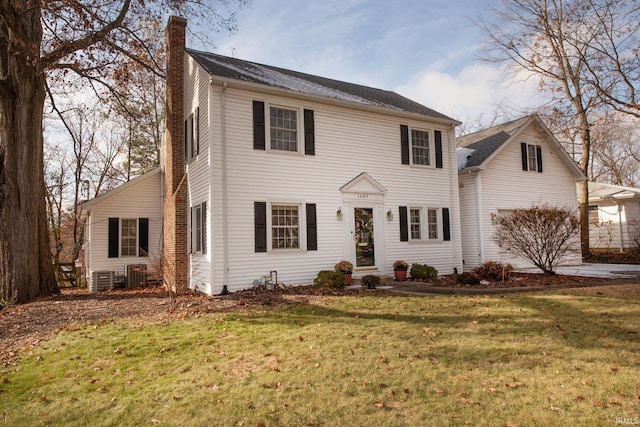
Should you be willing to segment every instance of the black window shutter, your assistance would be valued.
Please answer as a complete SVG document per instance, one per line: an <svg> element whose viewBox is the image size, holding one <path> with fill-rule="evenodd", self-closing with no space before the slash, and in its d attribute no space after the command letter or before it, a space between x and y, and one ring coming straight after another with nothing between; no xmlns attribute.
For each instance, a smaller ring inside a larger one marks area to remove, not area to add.
<svg viewBox="0 0 640 427"><path fill-rule="evenodd" d="M189 117L189 126L190 134L189 132L190 146L190 152L189 159L192 159L195 155L194 133L194 116L192 113Z"/></svg>
<svg viewBox="0 0 640 427"><path fill-rule="evenodd" d="M254 210L255 232L255 252L267 252L267 219L266 202L254 202Z"/></svg>
<svg viewBox="0 0 640 427"><path fill-rule="evenodd" d="M317 227L316 208L316 204L306 204L306 216L307 238L307 250L317 250Z"/></svg>
<svg viewBox="0 0 640 427"><path fill-rule="evenodd" d="M305 155L315 155L315 137L314 114L313 110L304 109L304 121L305 143Z"/></svg>
<svg viewBox="0 0 640 427"><path fill-rule="evenodd" d="M202 217L201 223L202 233L201 231L202 237L201 236L202 243L202 253L206 255L207 249L207 202L203 202L202 205L201 213Z"/></svg>
<svg viewBox="0 0 640 427"><path fill-rule="evenodd" d="M442 139L442 135L441 131L436 130L435 132L434 130L435 140L435 154L436 158L435 162L436 164L436 168L443 168L443 156Z"/></svg>
<svg viewBox="0 0 640 427"><path fill-rule="evenodd" d="M108 258L118 258L119 254L119 218L108 218Z"/></svg>
<svg viewBox="0 0 640 427"><path fill-rule="evenodd" d="M264 102L258 101L253 101L253 129L254 149L265 150L265 134L266 130L265 121L265 109Z"/></svg>
<svg viewBox="0 0 640 427"><path fill-rule="evenodd" d="M148 218L138 218L138 239L139 245L138 256L143 257L149 257L148 248L149 233L148 235L149 222Z"/></svg>
<svg viewBox="0 0 640 427"><path fill-rule="evenodd" d="M525 143L521 143L522 166L522 168L523 172L528 170L528 163L527 144Z"/></svg>
<svg viewBox="0 0 640 427"><path fill-rule="evenodd" d="M443 232L443 240L446 241L450 241L451 239L450 224L450 217L449 208L443 208L442 210Z"/></svg>
<svg viewBox="0 0 640 427"><path fill-rule="evenodd" d="M200 116L199 107L197 107L196 110L195 117L194 132L194 137L196 149L196 155L199 155L200 149Z"/></svg>
<svg viewBox="0 0 640 427"><path fill-rule="evenodd" d="M399 208L400 226L400 241L407 241L409 240L408 229L408 224L407 207L405 206L400 206Z"/></svg>
<svg viewBox="0 0 640 427"><path fill-rule="evenodd" d="M400 125L401 147L401 164L409 165L409 133L407 125Z"/></svg>
<svg viewBox="0 0 640 427"><path fill-rule="evenodd" d="M543 172L542 161L542 151L540 146L536 147L537 168L537 170L540 174L541 173Z"/></svg>

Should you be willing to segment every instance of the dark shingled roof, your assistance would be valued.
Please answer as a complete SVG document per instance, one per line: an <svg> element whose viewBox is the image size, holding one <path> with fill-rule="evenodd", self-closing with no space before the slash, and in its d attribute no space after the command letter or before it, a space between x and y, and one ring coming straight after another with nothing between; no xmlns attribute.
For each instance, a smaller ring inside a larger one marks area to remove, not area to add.
<svg viewBox="0 0 640 427"><path fill-rule="evenodd" d="M463 136L457 138L458 154L458 166L459 170L480 166L486 160L505 143L523 126L532 120L532 116L528 116L500 125L496 126ZM465 156L467 160L459 158L460 156ZM460 150L464 148L469 150Z"/></svg>
<svg viewBox="0 0 640 427"><path fill-rule="evenodd" d="M438 119L449 121L453 124L459 123L447 116L393 92L345 82L252 62L215 54L186 49L188 54L211 75L229 79L261 84L303 93L354 102L365 105L382 107L404 112L419 114Z"/></svg>

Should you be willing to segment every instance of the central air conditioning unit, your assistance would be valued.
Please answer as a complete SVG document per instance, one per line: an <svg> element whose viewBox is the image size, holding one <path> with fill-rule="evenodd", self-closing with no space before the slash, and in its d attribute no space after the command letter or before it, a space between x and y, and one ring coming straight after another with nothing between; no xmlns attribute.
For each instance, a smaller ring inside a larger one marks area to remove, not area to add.
<svg viewBox="0 0 640 427"><path fill-rule="evenodd" d="M126 288L135 288L147 285L147 264L133 264L126 266Z"/></svg>
<svg viewBox="0 0 640 427"><path fill-rule="evenodd" d="M114 288L115 271L95 271L92 273L91 284L90 292L96 292L106 290L110 290Z"/></svg>

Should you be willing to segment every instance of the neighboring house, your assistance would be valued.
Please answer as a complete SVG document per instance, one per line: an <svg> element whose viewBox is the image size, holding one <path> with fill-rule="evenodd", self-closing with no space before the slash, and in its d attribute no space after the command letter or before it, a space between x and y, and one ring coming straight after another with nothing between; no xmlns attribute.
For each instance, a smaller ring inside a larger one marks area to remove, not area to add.
<svg viewBox="0 0 640 427"><path fill-rule="evenodd" d="M494 240L496 221L498 217L519 208L527 208L537 203L564 206L577 211L576 181L585 179L583 174L538 116L532 115L458 138L457 154L460 192L461 227L464 270L468 271L488 260L508 262L517 267L527 267L533 265L512 253L509 248L502 247ZM579 246L575 253L562 262L567 263L581 264Z"/></svg>
<svg viewBox="0 0 640 427"><path fill-rule="evenodd" d="M319 271L330 269L340 260L349 260L355 265L354 278L368 273L392 275L392 264L397 259L433 265L442 275L462 270L462 260L454 130L459 122L395 93L185 48L186 21L172 16L167 27L167 129L165 133L163 239L164 281L170 285L185 283L195 290L213 295L252 287L255 280L276 272L280 284L311 284ZM100 240L93 234L89 247L105 246L101 256L105 259L107 235L104 231ZM115 211L102 213L103 218L120 217L126 214ZM144 202L156 208L161 198Z"/></svg>
<svg viewBox="0 0 640 427"><path fill-rule="evenodd" d="M99 272L114 272L110 278L111 282L127 275L127 266L144 264L148 266L161 257L162 245L162 200L161 196L162 182L161 168L157 168L152 171L134 179L100 196L86 202L82 206L82 214L85 219L85 276L90 288L96 290L99 285L94 280Z"/></svg>
<svg viewBox="0 0 640 427"><path fill-rule="evenodd" d="M611 251L622 252L639 247L640 231L640 189L601 183L589 182L590 243L590 248L595 251Z"/></svg>

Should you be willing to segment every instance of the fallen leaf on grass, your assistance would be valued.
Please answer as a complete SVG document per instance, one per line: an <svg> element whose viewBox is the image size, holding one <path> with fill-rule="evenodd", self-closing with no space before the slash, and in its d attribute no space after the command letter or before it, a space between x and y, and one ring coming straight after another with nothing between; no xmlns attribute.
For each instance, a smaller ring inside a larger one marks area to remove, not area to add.
<svg viewBox="0 0 640 427"><path fill-rule="evenodd" d="M161 422L160 420L153 418L152 417L151 422L154 424L160 424Z"/></svg>
<svg viewBox="0 0 640 427"><path fill-rule="evenodd" d="M577 401L581 401L585 400L585 397L580 395L578 396L576 396L575 400Z"/></svg>
<svg viewBox="0 0 640 427"><path fill-rule="evenodd" d="M376 402L374 405L375 407L380 408L384 408L385 406L386 405L382 402Z"/></svg>
<svg viewBox="0 0 640 427"><path fill-rule="evenodd" d="M593 401L595 405L601 408L605 407L604 406L604 405L601 401L597 400L594 399Z"/></svg>

